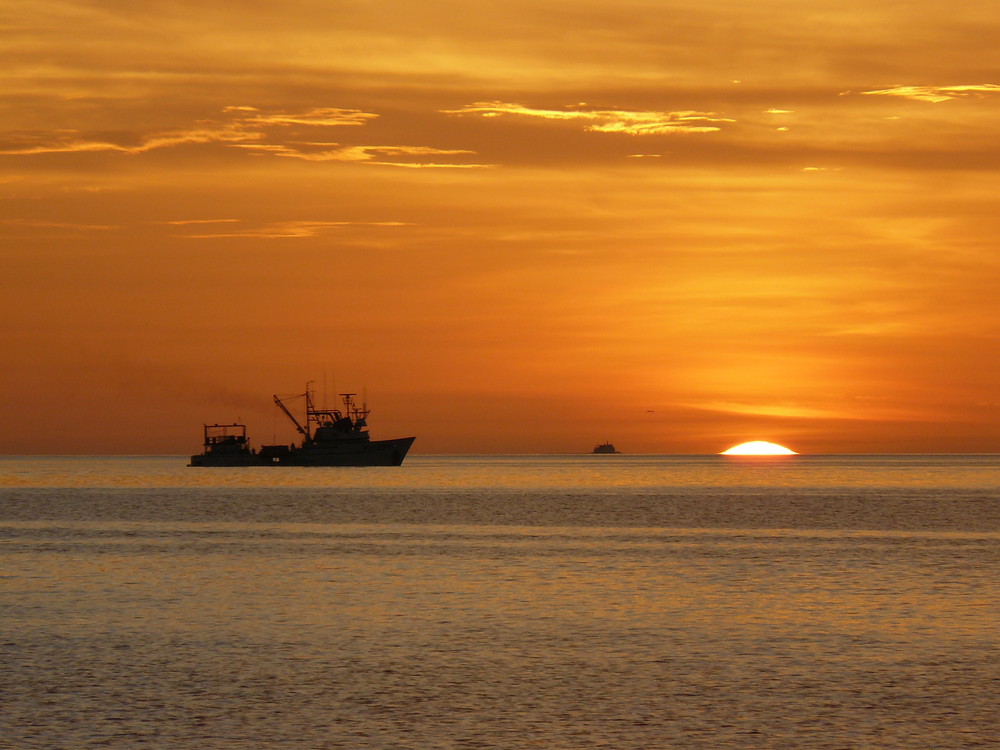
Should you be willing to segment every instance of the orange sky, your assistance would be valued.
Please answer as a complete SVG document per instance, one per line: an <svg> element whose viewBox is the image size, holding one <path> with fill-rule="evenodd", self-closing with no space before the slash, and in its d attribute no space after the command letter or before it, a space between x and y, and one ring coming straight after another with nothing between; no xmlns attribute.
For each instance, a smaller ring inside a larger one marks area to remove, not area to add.
<svg viewBox="0 0 1000 750"><path fill-rule="evenodd" d="M714 453L742 440L774 440L801 452L1000 452L1000 209L1000 16L993 1L880 3L786 0L658 0L489 2L340 0L139 3L122 0L0 0L0 389L0 453L190 453L199 449L202 422L244 420L257 443L292 438L269 398L327 378L329 390L368 390L374 436L418 435L418 452L582 452L607 439L627 453Z"/></svg>

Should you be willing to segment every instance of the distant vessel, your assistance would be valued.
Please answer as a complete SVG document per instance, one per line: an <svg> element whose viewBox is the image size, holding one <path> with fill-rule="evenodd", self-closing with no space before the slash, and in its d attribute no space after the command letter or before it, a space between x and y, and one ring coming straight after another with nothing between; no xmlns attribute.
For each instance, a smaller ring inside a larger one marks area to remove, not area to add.
<svg viewBox="0 0 1000 750"><path fill-rule="evenodd" d="M259 450L251 449L244 424L204 424L204 452L191 456L190 467L269 466L400 466L416 437L372 441L366 427L370 411L365 403L359 407L354 400L355 393L342 393L343 410L318 408L308 385L305 393L283 399L274 395L275 404L292 422L302 437L301 445L264 445ZM305 398L305 424L300 423L284 403L297 398Z"/></svg>
<svg viewBox="0 0 1000 750"><path fill-rule="evenodd" d="M595 446L592 452L594 454L618 454L620 453L611 442L606 442Z"/></svg>

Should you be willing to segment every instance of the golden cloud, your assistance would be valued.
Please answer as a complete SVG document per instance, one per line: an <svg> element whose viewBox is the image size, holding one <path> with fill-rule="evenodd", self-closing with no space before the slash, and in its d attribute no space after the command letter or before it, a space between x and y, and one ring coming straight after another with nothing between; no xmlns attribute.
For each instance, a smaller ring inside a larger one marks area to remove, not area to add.
<svg viewBox="0 0 1000 750"><path fill-rule="evenodd" d="M262 144L233 144L235 147L264 152L284 157L313 161L332 161L364 163L375 165L415 168L487 168L493 165L482 164L444 163L417 161L402 162L398 161L386 161L383 156L435 156L470 155L476 152L463 149L442 149L418 146L380 146L366 145L344 146L334 143Z"/></svg>
<svg viewBox="0 0 1000 750"><path fill-rule="evenodd" d="M979 96L1000 93L1000 85L992 84L975 84L971 85L935 86L896 86L886 89L859 92L863 95L873 95L896 96L927 102L937 103L967 96Z"/></svg>
<svg viewBox="0 0 1000 750"><path fill-rule="evenodd" d="M791 405L754 404L727 402L686 403L686 406L701 410L735 414L773 417L811 419L819 418L830 419L855 418L853 414L849 417L838 411Z"/></svg>
<svg viewBox="0 0 1000 750"><path fill-rule="evenodd" d="M519 104L495 101L491 102L477 102L457 110L440 110L443 114L466 115L476 115L484 117L515 116L551 120L578 122L583 124L585 131L608 133L622 133L632 135L654 135L672 133L707 133L720 131L720 123L731 123L735 121L712 112L682 111L669 112L571 108L561 109L542 109L527 107Z"/></svg>
<svg viewBox="0 0 1000 750"><path fill-rule="evenodd" d="M136 145L88 137L75 130L44 131L29 133L6 133L8 145L0 148L0 155L32 155L62 153L110 151L134 155L160 149L192 144L216 144L284 157L313 161L336 161L411 168L487 168L494 165L465 163L444 163L423 161L419 157L470 155L476 152L463 149L444 149L420 146L390 145L345 145L327 142L287 142L280 137L283 128L290 126L327 127L363 125L380 115L355 109L331 108L313 108L298 113L282 112L265 113L251 106L230 106L222 110L225 120L207 120L188 130L174 130L147 135ZM386 157L418 157L412 160L386 159Z"/></svg>
<svg viewBox="0 0 1000 750"><path fill-rule="evenodd" d="M304 125L325 127L361 125L379 115L354 109L328 108L314 108L298 113L262 113L257 108L246 106L232 106L222 109L223 114L231 117L226 121L207 120L190 129L167 131L146 136L137 145L89 138L74 130L45 131L34 133L8 133L7 137L13 143L0 151L4 155L30 155L60 153L111 151L130 154L139 154L158 149L190 144L219 143L233 145L266 140L266 126Z"/></svg>
<svg viewBox="0 0 1000 750"><path fill-rule="evenodd" d="M209 224L224 223L238 223L239 219L226 218L224 219L201 219L179 220L173 220L158 222L154 223L177 226Z"/></svg>
<svg viewBox="0 0 1000 750"><path fill-rule="evenodd" d="M105 231L119 228L111 225L94 225L74 223L46 221L33 220L29 219L5 219L0 221L0 225L13 226L40 229L62 229L78 231Z"/></svg>
<svg viewBox="0 0 1000 750"><path fill-rule="evenodd" d="M352 109L330 108L314 108L302 113L287 113L257 114L246 117L245 122L272 125L342 126L363 126L367 121L378 118L379 115Z"/></svg>
<svg viewBox="0 0 1000 750"><path fill-rule="evenodd" d="M320 221L299 220L273 223L259 228L207 234L183 235L189 239L246 238L280 239L291 238L303 238L314 237L323 233L345 227L359 226L372 227L393 227L410 226L404 222L388 221L378 222Z"/></svg>
<svg viewBox="0 0 1000 750"><path fill-rule="evenodd" d="M104 140L94 140L80 136L74 131L61 131L20 134L7 134L14 144L0 150L2 155L31 155L61 153L109 151L131 154L140 154L157 149L189 144L230 143L255 140L264 137L261 133L247 131L236 125L227 125L216 128L202 127L184 131L169 131L148 136L137 145L130 145Z"/></svg>

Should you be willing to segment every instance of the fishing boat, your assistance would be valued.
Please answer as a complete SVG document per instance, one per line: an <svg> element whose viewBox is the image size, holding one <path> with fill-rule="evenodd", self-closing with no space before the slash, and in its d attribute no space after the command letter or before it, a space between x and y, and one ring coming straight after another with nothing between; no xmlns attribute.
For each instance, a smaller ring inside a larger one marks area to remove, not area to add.
<svg viewBox="0 0 1000 750"><path fill-rule="evenodd" d="M592 453L595 454L619 454L619 452L612 443L606 441L605 443L599 444L594 447Z"/></svg>
<svg viewBox="0 0 1000 750"><path fill-rule="evenodd" d="M370 411L366 404L358 405L354 393L340 393L343 409L320 408L316 405L314 394L307 385L305 393L284 397L274 396L275 405L290 419L302 439L299 445L264 445L258 450L251 447L243 424L204 424L203 453L191 456L190 467L272 466L400 466L416 437L408 437L384 440L372 440L367 429L367 421ZM300 398L304 399L305 411L304 419L300 421L285 403Z"/></svg>

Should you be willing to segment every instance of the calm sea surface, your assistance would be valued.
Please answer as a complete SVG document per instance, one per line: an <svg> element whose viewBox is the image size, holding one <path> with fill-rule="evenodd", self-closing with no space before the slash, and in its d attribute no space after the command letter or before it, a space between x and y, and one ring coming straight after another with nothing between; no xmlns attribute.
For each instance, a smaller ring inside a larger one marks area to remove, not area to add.
<svg viewBox="0 0 1000 750"><path fill-rule="evenodd" d="M400 468L334 469L285 467L194 469L181 457L0 458L0 748L515 748L955 748L1000 746L1000 455L739 458L710 456L411 457Z"/></svg>

